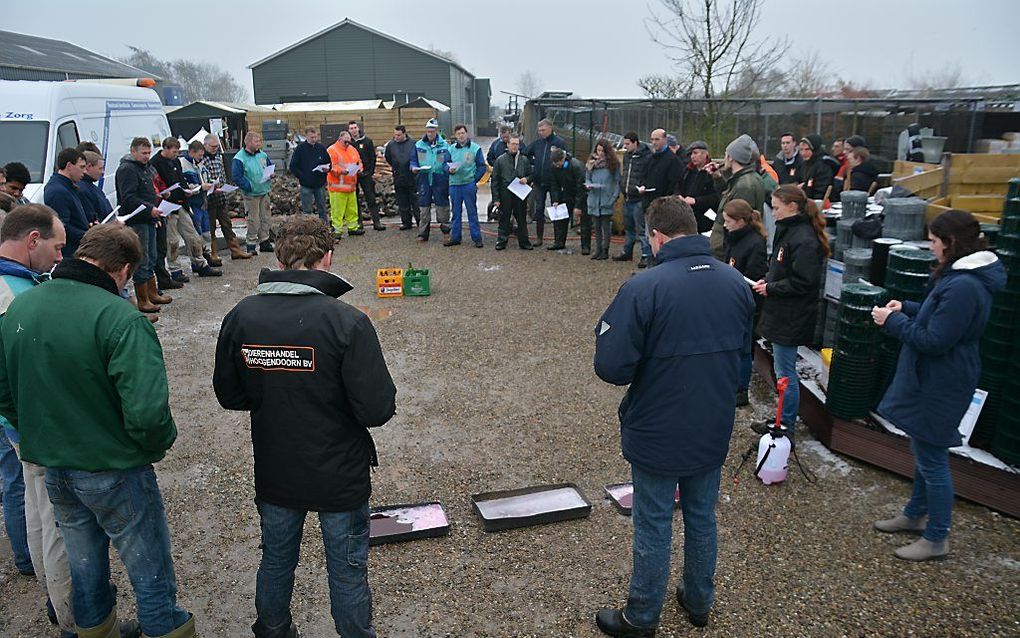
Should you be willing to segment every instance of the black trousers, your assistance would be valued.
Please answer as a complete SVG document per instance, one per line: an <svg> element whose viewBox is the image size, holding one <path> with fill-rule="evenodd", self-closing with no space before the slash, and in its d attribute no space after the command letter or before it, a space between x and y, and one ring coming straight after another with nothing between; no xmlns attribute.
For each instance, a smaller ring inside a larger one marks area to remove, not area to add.
<svg viewBox="0 0 1020 638"><path fill-rule="evenodd" d="M498 239L496 243L506 245L511 231L511 217L516 221L516 233L519 246L523 247L529 245L527 217L527 202L508 192L500 201Z"/></svg>
<svg viewBox="0 0 1020 638"><path fill-rule="evenodd" d="M158 277L164 277L168 279L170 275L166 267L167 248L168 250L166 225L168 222L168 218L163 218L156 228L156 241L157 255L156 257L154 271Z"/></svg>
<svg viewBox="0 0 1020 638"><path fill-rule="evenodd" d="M566 204L571 216L566 219L553 221L554 231L554 243L558 246L564 246L566 241L568 232L573 218L574 201L567 201ZM582 249L590 249L591 245L592 231L592 223L591 218L586 211L582 210L580 216L580 240Z"/></svg>
<svg viewBox="0 0 1020 638"><path fill-rule="evenodd" d="M410 224L417 226L420 218L420 211L418 205L416 188L414 184L408 185L402 185L394 184L395 197L402 222L405 226Z"/></svg>
<svg viewBox="0 0 1020 638"><path fill-rule="evenodd" d="M379 210L375 192L375 183L372 175L364 174L358 174L357 179L357 183L361 190L369 211L376 214Z"/></svg>

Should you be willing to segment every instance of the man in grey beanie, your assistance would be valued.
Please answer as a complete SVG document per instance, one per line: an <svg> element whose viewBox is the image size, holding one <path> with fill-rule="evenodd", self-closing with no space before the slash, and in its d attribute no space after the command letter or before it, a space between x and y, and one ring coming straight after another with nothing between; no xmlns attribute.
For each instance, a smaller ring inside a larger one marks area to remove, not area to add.
<svg viewBox="0 0 1020 638"><path fill-rule="evenodd" d="M723 224L722 210L729 201L736 199L744 199L754 210L762 211L765 201L765 188L755 161L760 155L758 147L752 138L747 134L743 134L727 145L724 161L724 171L728 176L720 200L710 239L710 247L714 256L721 261L725 256L723 243L725 231Z"/></svg>

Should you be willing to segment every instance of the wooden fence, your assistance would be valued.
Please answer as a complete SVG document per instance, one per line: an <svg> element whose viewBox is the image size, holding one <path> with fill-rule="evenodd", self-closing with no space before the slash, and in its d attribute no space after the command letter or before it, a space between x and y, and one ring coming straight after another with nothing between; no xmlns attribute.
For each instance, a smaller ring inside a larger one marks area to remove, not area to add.
<svg viewBox="0 0 1020 638"><path fill-rule="evenodd" d="M376 109L329 111L285 111L251 112L247 113L246 120L249 131L261 132L263 121L285 120L291 132L301 132L305 126L321 126L327 124L345 124L352 120L360 122L365 134L380 146L392 137L394 125L403 124L412 139L420 138L424 133L424 125L429 119L437 116L436 110L427 108L409 108L405 109ZM326 145L332 144L336 140L321 140Z"/></svg>

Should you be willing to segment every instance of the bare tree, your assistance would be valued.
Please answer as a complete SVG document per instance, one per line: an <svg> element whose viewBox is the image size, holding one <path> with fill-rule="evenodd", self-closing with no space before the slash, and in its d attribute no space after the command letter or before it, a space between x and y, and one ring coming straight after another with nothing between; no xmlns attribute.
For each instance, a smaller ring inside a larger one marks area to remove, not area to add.
<svg viewBox="0 0 1020 638"><path fill-rule="evenodd" d="M185 101L203 100L201 99L232 102L242 101L246 96L246 91L228 71L215 64L182 59L174 60L159 60L149 50L129 45L131 54L120 59L120 61L162 77L164 83L178 85L183 88Z"/></svg>
<svg viewBox="0 0 1020 638"><path fill-rule="evenodd" d="M438 47L430 43L428 50L433 53L439 56L452 62L459 63L459 60L455 53L451 51L445 50Z"/></svg>
<svg viewBox="0 0 1020 638"><path fill-rule="evenodd" d="M754 39L754 34L760 20L764 0L659 0L660 11L650 10L651 16L645 20L646 28L653 40L665 48L668 56L676 65L678 77L690 77L703 98L729 97L737 79L750 73L764 73L777 64L786 48L785 40L772 42Z"/></svg>
<svg viewBox="0 0 1020 638"><path fill-rule="evenodd" d="M907 82L909 87L927 92L932 90L957 88L963 86L964 82L962 69L959 63L952 63L942 67L917 71L909 68Z"/></svg>
<svg viewBox="0 0 1020 638"><path fill-rule="evenodd" d="M516 86L519 93L530 98L535 97L541 93L541 82L536 74L530 70L525 70L518 78Z"/></svg>
<svg viewBox="0 0 1020 638"><path fill-rule="evenodd" d="M656 99L675 99L688 97L691 93L693 86L691 78L684 78L662 74L649 74L639 78L635 84L643 91L646 97Z"/></svg>
<svg viewBox="0 0 1020 638"><path fill-rule="evenodd" d="M814 51L793 59L785 74L782 93L788 96L801 97L814 97L829 93L836 89L838 79L829 64L822 60L818 52Z"/></svg>

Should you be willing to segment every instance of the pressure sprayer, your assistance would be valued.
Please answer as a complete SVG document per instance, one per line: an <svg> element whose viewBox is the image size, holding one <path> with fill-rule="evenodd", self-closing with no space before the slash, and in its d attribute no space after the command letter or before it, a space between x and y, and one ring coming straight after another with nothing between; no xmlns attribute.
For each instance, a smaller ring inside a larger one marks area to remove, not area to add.
<svg viewBox="0 0 1020 638"><path fill-rule="evenodd" d="M789 382L789 377L780 377L777 382L778 400L776 418L774 423L765 434L761 436L758 446L755 474L764 484L768 485L785 481L787 477L789 456L792 443L786 435L786 428L781 422L784 398Z"/></svg>

